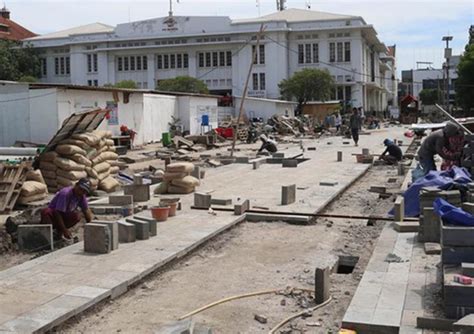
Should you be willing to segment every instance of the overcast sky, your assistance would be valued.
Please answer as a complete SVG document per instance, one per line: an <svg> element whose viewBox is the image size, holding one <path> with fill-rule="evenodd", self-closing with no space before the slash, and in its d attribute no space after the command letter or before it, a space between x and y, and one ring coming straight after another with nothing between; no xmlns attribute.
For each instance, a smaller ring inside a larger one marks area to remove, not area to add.
<svg viewBox="0 0 474 334"><path fill-rule="evenodd" d="M453 54L459 54L467 43L469 26L474 23L474 0L344 0L287 0L287 8L305 8L307 3L311 3L311 9L335 13L362 16L366 22L375 26L381 40L387 45L397 44L398 70L416 68L416 61L432 61L435 67L440 67L443 60L443 44L441 37L448 34L455 38L452 42ZM169 9L169 0L143 0L139 1L121 0L80 0L0 0L4 1L12 13L12 19L39 34L52 32L94 22L100 22L112 25L125 22L165 16ZM256 5L256 0L179 0L179 4L174 0L174 15L220 15L235 18L259 17L259 10ZM276 10L276 0L260 0L260 15L270 14Z"/></svg>

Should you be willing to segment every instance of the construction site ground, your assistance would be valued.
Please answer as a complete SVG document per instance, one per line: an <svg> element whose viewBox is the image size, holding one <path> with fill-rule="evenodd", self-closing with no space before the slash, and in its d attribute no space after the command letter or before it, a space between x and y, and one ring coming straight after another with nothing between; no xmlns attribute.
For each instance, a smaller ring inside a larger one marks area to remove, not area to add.
<svg viewBox="0 0 474 334"><path fill-rule="evenodd" d="M138 282L135 287L119 298L111 300L107 299L83 314L75 317L60 326L59 330L78 332L153 332L191 310L224 297L256 291L289 287L314 288L314 267L336 264L339 255L358 256L359 260L352 274L335 273L331 275L333 301L306 319L298 319L286 327L318 333L337 329L366 266L377 238L384 223L368 224L368 220L318 219L308 226L294 225L281 222L262 223L221 224L223 228L234 227L205 244L182 260L176 261ZM294 168L283 168L277 164L265 164L253 171L251 164L235 164L208 170L199 191L210 191L215 198L249 199L252 206L262 206L273 210L299 212L317 212L342 193L327 209L327 213L368 215L372 214L385 215L393 204L393 198L383 199L367 190L372 186L385 186L395 193L403 180L395 167L377 166L368 170L369 165L357 164L352 153L360 153L362 148L368 148L375 153L381 153L383 139L388 138L403 140L404 127L388 127L362 136L359 147L342 143L350 140L339 137L327 137L317 140L303 140L303 147L316 147L316 151L306 151L304 157L311 159ZM265 295L224 304L195 316L196 322L205 323L217 333L235 332L250 333L267 331L284 318L301 310L313 301L300 296ZM191 224L182 226L191 228L200 226L192 222L194 216L199 224L208 213L191 211L192 196L183 196L183 214ZM280 204L281 186L293 183L298 186L296 203L286 207ZM68 266L72 271L41 277L47 280L54 279L56 284L72 284L66 279L74 280L74 270ZM283 151L287 157L301 153L300 144L288 143ZM229 214L217 212L217 216L209 216L207 223L229 220ZM250 150L237 152L236 156L251 155L257 145L241 145ZM4 275L0 282L0 287L11 286L12 278ZM143 169L145 165L162 163L157 160L142 162L132 168ZM269 319L265 325L253 319L255 314L263 315ZM336 162L336 151L343 151L343 162ZM155 250L168 251L157 248L156 241L147 244ZM319 182L338 182L331 186L321 186ZM173 233L173 225L165 228L166 233ZM100 261L106 264L109 255L103 255ZM80 253L79 246L75 245L74 257ZM175 230L178 241L182 227ZM146 255L153 256L151 248ZM149 204L159 201L155 197ZM8 314L4 321L13 317ZM57 266L63 262L56 259ZM397 180L389 183L388 178ZM112 261L119 261L116 255ZM25 293L29 288L23 287Z"/></svg>

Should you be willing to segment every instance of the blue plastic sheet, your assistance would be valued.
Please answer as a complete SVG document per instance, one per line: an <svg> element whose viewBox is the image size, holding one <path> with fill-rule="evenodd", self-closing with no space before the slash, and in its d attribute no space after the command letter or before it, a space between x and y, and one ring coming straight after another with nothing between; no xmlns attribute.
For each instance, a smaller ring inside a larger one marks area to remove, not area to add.
<svg viewBox="0 0 474 334"><path fill-rule="evenodd" d="M417 217L420 213L419 195L421 188L428 187L437 187L442 190L446 190L457 184L466 184L472 182L470 173L464 168L453 166L449 171L432 171L422 178L417 179L404 193L405 216L410 217ZM389 213L389 215L393 215L393 208Z"/></svg>
<svg viewBox="0 0 474 334"><path fill-rule="evenodd" d="M434 202L434 210L436 214L442 218L444 223L451 225L466 226L474 226L474 216L471 214L455 206L440 198L437 198Z"/></svg>

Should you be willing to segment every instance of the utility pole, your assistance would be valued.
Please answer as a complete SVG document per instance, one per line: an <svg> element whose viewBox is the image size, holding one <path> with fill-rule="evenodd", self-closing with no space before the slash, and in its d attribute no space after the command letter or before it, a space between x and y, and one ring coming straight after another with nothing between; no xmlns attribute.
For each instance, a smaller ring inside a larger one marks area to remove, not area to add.
<svg viewBox="0 0 474 334"><path fill-rule="evenodd" d="M446 42L446 46L444 54L446 61L446 85L445 83L446 89L446 108L447 112L450 112L450 105L449 101L450 97L449 90L450 92L449 83L449 72L450 66L449 62L452 55L452 49L449 48L449 43L452 39L453 41L453 36L443 36L441 40Z"/></svg>

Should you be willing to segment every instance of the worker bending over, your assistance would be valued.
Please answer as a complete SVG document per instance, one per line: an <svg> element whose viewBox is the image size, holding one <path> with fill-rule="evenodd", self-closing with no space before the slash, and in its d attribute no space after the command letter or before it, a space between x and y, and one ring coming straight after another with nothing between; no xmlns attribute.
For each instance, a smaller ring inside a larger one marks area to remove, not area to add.
<svg viewBox="0 0 474 334"><path fill-rule="evenodd" d="M268 138L264 135L263 134L260 137L261 142L262 140L262 144L258 152L262 152L264 150L269 151L267 152L273 153L277 152L277 144L275 141Z"/></svg>
<svg viewBox="0 0 474 334"><path fill-rule="evenodd" d="M434 156L437 154L447 161L459 161L462 154L462 145L452 145L454 138L456 142L463 139L463 133L460 127L453 122L449 121L444 128L433 132L424 140L418 152L418 159L425 175L431 171L437 169L434 160Z"/></svg>
<svg viewBox="0 0 474 334"><path fill-rule="evenodd" d="M81 218L80 214L77 211L78 207L82 211L87 223L91 222L93 217L91 211L88 207L88 204L86 196L91 191L91 185L89 180L85 178L81 178L74 186L66 187L57 192L47 208L43 209L41 212L41 224L51 224L61 237L63 236L68 239L73 238L69 230L79 222Z"/></svg>
<svg viewBox="0 0 474 334"><path fill-rule="evenodd" d="M386 147L385 151L383 152L379 158L379 160L382 160L391 165L397 164L398 162L402 160L402 156L403 156L402 152L399 146L396 145L393 141L389 139L385 139L383 143Z"/></svg>

